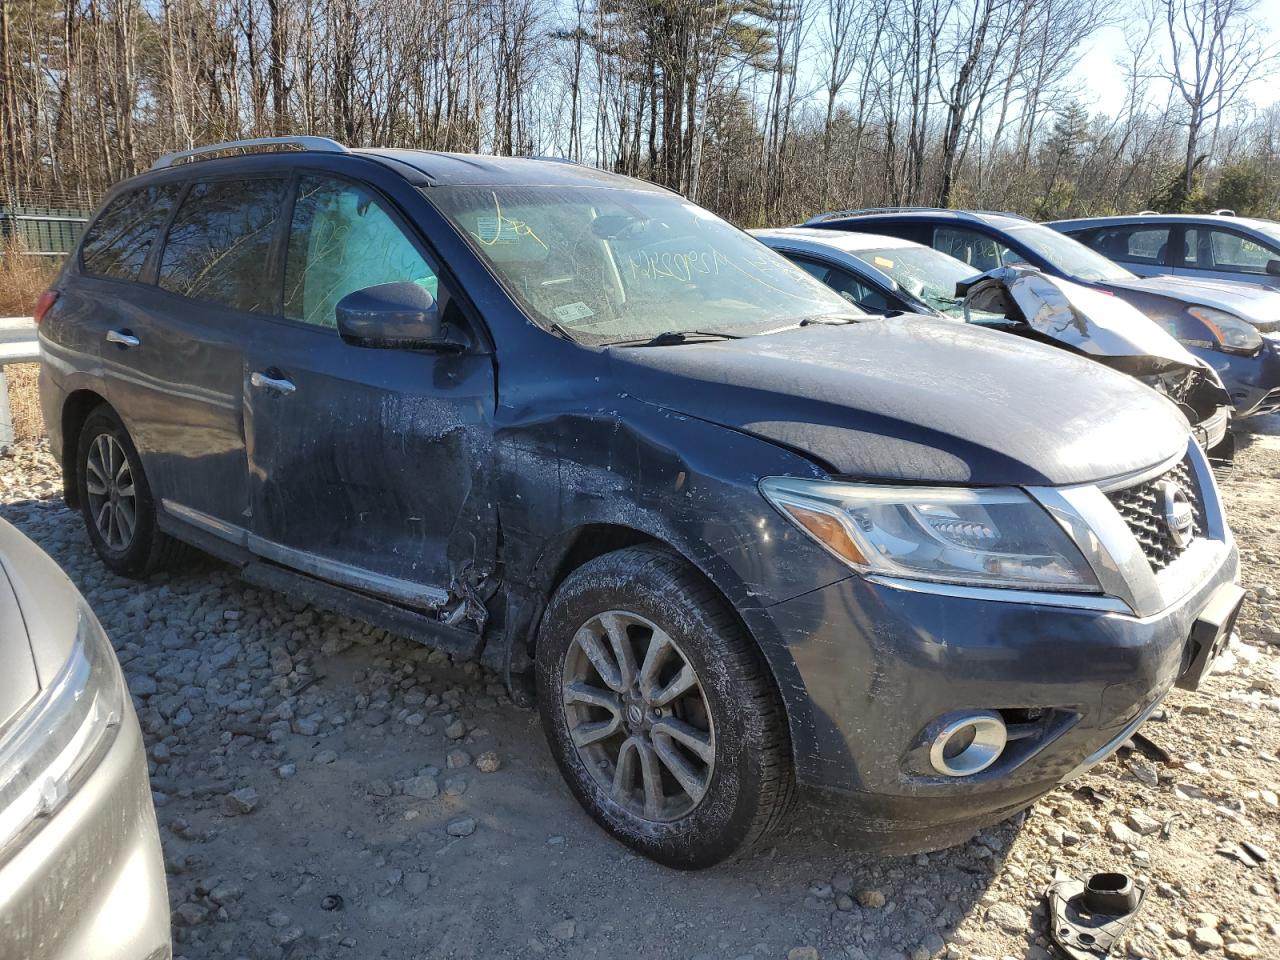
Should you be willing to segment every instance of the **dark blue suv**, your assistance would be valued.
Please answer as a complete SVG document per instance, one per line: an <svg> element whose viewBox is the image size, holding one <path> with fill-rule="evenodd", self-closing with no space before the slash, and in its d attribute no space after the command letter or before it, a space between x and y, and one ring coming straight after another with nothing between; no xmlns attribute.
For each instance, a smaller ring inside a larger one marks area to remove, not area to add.
<svg viewBox="0 0 1280 960"><path fill-rule="evenodd" d="M878 846L938 847L1012 813L1117 748L1175 684L1195 685L1229 632L1240 601L1237 555L1208 465L1175 406L1131 378L1060 350L940 319L866 317L797 267L707 211L652 185L564 162L346 148L322 139L235 143L172 157L113 189L39 309L43 405L69 501L82 511L93 546L112 570L141 577L194 545L237 566L246 577L501 669L517 694L535 696L551 750L576 798L615 837L665 864L699 868L765 839L798 793L836 802L854 831Z"/></svg>
<svg viewBox="0 0 1280 960"><path fill-rule="evenodd" d="M1232 398L1237 417L1268 413L1280 409L1280 342L1267 334L1280 332L1280 296L1273 296L1276 315L1257 316L1246 296L1184 278L1140 277L1085 245L1049 227L1011 213L920 208L895 208L832 212L812 218L805 226L887 235L922 243L963 261L983 272L1011 264L1028 264L1053 276L1105 291L1128 302L1154 320L1217 371Z"/></svg>

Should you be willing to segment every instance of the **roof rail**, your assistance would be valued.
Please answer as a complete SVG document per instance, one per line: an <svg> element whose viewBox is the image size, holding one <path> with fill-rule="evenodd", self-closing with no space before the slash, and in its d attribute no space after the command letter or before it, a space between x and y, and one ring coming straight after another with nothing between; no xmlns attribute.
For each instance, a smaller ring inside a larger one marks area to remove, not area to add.
<svg viewBox="0 0 1280 960"><path fill-rule="evenodd" d="M884 207L859 208L831 211L815 215L801 225L808 225L835 219L848 218L886 213L921 212L942 210L942 208L927 206L888 206Z"/></svg>
<svg viewBox="0 0 1280 960"><path fill-rule="evenodd" d="M336 153L350 153L347 147L330 138L315 136L295 136L248 139L224 142L166 154L155 161L150 169L160 169L174 166L182 162L199 159L210 159L212 155L233 151L242 154L273 151L257 148L292 147L301 151Z"/></svg>

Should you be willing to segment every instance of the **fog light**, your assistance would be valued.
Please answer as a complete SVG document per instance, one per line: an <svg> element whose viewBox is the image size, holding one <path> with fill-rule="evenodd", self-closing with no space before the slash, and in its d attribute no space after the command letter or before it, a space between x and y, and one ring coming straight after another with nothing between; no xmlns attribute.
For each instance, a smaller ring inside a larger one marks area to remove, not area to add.
<svg viewBox="0 0 1280 960"><path fill-rule="evenodd" d="M999 758L1007 743L1006 724L996 712L984 711L955 717L948 721L936 735L930 748L930 761L936 771L947 776L957 777L973 775L989 767Z"/></svg>

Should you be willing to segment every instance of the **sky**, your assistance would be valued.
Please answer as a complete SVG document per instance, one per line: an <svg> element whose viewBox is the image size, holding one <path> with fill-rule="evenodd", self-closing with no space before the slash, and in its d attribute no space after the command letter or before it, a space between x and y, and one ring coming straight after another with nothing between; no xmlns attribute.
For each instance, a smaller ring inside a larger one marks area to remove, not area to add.
<svg viewBox="0 0 1280 960"><path fill-rule="evenodd" d="M1114 62L1125 57L1124 35L1119 27L1109 27L1096 34L1089 50L1076 68L1075 75L1083 89L1082 100L1094 110L1114 115L1121 106L1125 95L1125 79L1123 69ZM1259 81L1252 84L1247 95L1255 106L1263 107L1280 100L1280 79L1274 77L1269 81ZM1280 41L1280 0L1260 0L1255 14L1270 31L1272 42Z"/></svg>

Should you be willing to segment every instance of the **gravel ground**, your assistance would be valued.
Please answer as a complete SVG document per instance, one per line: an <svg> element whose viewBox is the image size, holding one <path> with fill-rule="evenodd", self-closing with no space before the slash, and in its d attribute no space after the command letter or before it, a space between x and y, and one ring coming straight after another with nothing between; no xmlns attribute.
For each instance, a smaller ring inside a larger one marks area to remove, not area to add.
<svg viewBox="0 0 1280 960"><path fill-rule="evenodd" d="M1280 416L1255 423L1224 491L1252 593L1235 642L1201 692L1175 692L1143 731L1174 756L1167 765L1125 752L964 846L925 856L881 859L858 854L832 827L802 814L770 850L699 874L677 874L629 854L595 827L560 783L533 713L513 707L496 676L362 625L246 585L220 564L207 560L142 584L116 578L94 558L78 516L62 505L57 469L41 442L24 442L0 458L0 513L47 549L82 589L114 640L143 724L169 876L176 954L186 959L539 957L910 960L935 957L1034 960L1048 957L1042 893L1058 869L1079 878L1102 869L1127 871L1149 890L1138 919L1114 957L1280 959L1280 787L1280 577L1272 561L1280 544ZM1273 853L1271 861L1251 868L1216 851L1245 839Z"/></svg>

